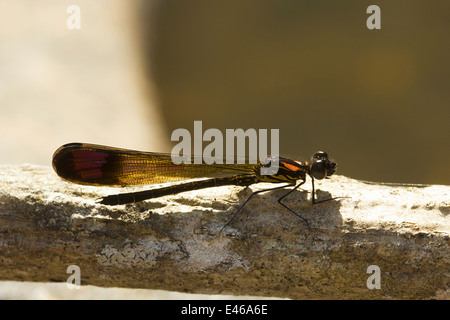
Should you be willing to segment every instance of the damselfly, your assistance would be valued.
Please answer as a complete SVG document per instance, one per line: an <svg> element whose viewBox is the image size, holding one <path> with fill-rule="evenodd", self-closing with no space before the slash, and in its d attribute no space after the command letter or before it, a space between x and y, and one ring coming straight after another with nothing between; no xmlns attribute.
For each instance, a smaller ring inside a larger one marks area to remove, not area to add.
<svg viewBox="0 0 450 320"><path fill-rule="evenodd" d="M153 184L186 180L196 178L209 178L204 180L187 182L156 189L105 196L99 202L105 205L114 205L125 204L163 196L176 194L182 192L227 185L246 186L261 182L288 183L278 187L256 191L251 195L231 218L225 226L235 217L255 194L271 190L284 188L291 185L295 187L277 200L281 205L300 218L308 225L308 221L290 208L281 202L286 197L305 183L307 174L312 180L312 203L316 204L337 198L317 200L315 196L314 179L319 180L330 177L335 173L337 164L329 159L327 153L321 151L314 153L311 163L296 161L280 157L278 159L277 173L270 175L262 175L259 170L263 167L269 167L271 163L264 164L260 162L256 164L174 164L170 154L135 151L98 145L78 143L69 143L56 150L53 156L52 164L55 171L62 179L78 184L100 186L115 186L120 187Z"/></svg>

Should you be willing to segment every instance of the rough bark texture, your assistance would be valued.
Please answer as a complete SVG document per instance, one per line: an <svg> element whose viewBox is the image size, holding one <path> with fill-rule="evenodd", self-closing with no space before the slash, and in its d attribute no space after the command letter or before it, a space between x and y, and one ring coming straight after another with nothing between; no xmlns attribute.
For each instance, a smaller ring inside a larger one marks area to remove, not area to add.
<svg viewBox="0 0 450 320"><path fill-rule="evenodd" d="M253 191L275 186L268 184L258 184L249 188L233 187L219 187L184 193L124 206L108 207L94 203L98 197L123 191L119 189L78 186L61 181L49 167L25 166L0 166L0 280L47 281L65 282L69 276L66 272L68 265L78 265L81 270L81 283L107 287L148 288L197 293L265 296L310 299L346 298L353 299L448 299L450 187L446 186L398 187L367 184L341 176L317 183L319 198L350 197L314 205L310 203L310 184L286 198L283 202L307 219L310 224L310 229L297 217L278 204L277 199L285 193L284 189L261 193L254 197L242 212L220 233L223 226L234 212ZM380 289L368 289L367 282L372 275L366 271L371 264L380 267Z"/></svg>

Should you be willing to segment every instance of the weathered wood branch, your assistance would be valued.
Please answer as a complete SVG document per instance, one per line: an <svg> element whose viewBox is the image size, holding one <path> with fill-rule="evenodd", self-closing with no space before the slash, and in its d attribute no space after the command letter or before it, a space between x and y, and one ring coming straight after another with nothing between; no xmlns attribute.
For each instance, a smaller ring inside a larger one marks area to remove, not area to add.
<svg viewBox="0 0 450 320"><path fill-rule="evenodd" d="M65 272L70 264L81 268L81 283L109 287L148 288L197 293L286 297L296 299L348 298L353 299L448 299L450 186L412 187L393 187L367 184L341 176L318 183L318 197L351 197L311 206L309 186L290 195L283 201L310 222L310 229L297 217L278 204L277 199L287 191L282 189L257 194L237 218L220 233L221 228L252 191L274 186L265 184L254 185L250 188L222 187L189 192L125 206L109 207L95 203L96 198L122 191L117 189L79 186L61 181L48 166L0 166L0 280L66 281L69 275ZM366 271L371 264L379 267L381 289L368 289L367 282L371 274Z"/></svg>

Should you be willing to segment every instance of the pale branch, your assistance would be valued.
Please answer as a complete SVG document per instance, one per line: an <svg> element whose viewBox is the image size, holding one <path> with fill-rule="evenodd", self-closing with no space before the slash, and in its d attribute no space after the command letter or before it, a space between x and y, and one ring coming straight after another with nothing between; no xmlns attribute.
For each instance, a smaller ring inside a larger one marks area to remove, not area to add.
<svg viewBox="0 0 450 320"><path fill-rule="evenodd" d="M182 193L124 206L105 206L94 202L99 197L129 190L80 186L61 181L50 168L30 165L16 166L2 165L0 171L0 280L47 281L65 282L70 275L66 273L68 265L78 265L81 271L81 283L106 287L149 288L195 293L265 296L305 299L345 298L352 299L448 299L450 187L436 185L418 188L366 184L343 176L336 176L316 184L318 198L348 197L311 205L310 181L287 197L282 202L309 221L309 229L302 220L276 202L288 190L280 189L257 194L227 227L220 231L232 215L253 191L278 185L257 184L247 188L226 186ZM367 285L376 284L379 279L380 289L369 289ZM378 267L380 274L372 273L370 265Z"/></svg>

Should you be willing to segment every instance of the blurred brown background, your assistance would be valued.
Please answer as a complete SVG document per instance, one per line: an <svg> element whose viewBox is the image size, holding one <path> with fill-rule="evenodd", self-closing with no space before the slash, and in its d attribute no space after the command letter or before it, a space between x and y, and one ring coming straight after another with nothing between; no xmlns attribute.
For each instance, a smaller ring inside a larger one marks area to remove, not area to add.
<svg viewBox="0 0 450 320"><path fill-rule="evenodd" d="M450 87L450 18L450 1L286 1L251 0L213 1L204 0L184 1L160 1L156 17L156 33L147 49L148 59L164 119L170 132L177 128L193 128L193 120L202 120L204 129L211 128L280 128L280 153L296 159L306 160L317 150L326 150L339 164L338 173L359 179L378 181L447 184L450 180L449 115ZM367 7L376 3L381 9L381 30L370 30L366 27Z"/></svg>
<svg viewBox="0 0 450 320"><path fill-rule="evenodd" d="M366 7L376 3L363 1L286 1L251 0L211 1L144 0L76 1L81 10L81 30L70 30L66 28L67 8L73 1L42 0L38 3L21 0L1 3L0 36L0 163L28 163L50 165L52 152L62 144L70 142L89 142L150 151L171 151L170 134L176 128L193 129L193 120L203 120L203 128L280 129L280 154L299 160L308 160L317 149L327 151L339 164L338 173L354 178L375 181L444 184L450 182L449 149L450 47L448 34L450 5L449 1L376 1L381 10L381 30L368 30Z"/></svg>
<svg viewBox="0 0 450 320"><path fill-rule="evenodd" d="M374 1L229 0L225 1L195 0L76 0L17 0L0 2L0 164L20 164L25 162L50 166L52 153L62 144L76 141L153 151L170 151L170 133L177 128L193 129L193 120L203 120L203 128L280 129L280 154L305 161L317 150L326 150L339 164L338 173L357 179L394 182L450 184L449 158L450 42L448 35L450 28L450 1ZM366 8L374 3L381 8L381 30L368 30ZM66 25L68 6L76 4L81 8L81 30L68 30ZM10 282L0 282L0 297L24 297L33 285L12 294ZM73 293L31 295L27 297L74 298ZM80 294L85 298L108 298L108 293ZM41 291L47 286L37 284ZM128 292L121 297L131 297Z"/></svg>

